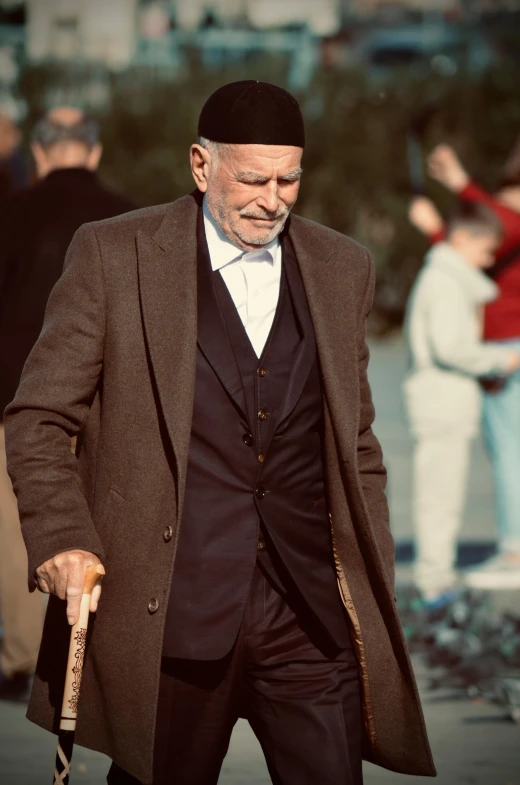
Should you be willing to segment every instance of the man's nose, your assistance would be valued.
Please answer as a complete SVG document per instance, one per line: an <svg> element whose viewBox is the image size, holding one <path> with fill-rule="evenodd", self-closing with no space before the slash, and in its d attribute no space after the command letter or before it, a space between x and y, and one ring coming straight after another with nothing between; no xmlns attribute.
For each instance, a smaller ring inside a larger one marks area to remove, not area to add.
<svg viewBox="0 0 520 785"><path fill-rule="evenodd" d="M260 198L258 204L271 213L277 212L279 203L278 188L278 184L275 182L270 182L265 185Z"/></svg>

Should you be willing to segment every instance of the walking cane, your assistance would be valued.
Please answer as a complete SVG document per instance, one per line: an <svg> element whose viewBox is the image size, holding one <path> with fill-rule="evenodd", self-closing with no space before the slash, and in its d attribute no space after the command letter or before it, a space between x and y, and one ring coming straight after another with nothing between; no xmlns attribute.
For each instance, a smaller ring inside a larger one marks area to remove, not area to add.
<svg viewBox="0 0 520 785"><path fill-rule="evenodd" d="M86 571L83 592L81 600L79 620L72 626L65 682L54 774L53 785L67 785L69 780L76 725L80 687L86 642L91 594L94 588L104 573L103 565L90 565Z"/></svg>

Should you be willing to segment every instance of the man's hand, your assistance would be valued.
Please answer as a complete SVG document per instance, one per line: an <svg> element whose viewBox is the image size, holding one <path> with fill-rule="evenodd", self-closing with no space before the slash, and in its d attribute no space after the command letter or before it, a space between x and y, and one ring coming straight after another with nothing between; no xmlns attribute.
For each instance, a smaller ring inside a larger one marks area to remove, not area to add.
<svg viewBox="0 0 520 785"><path fill-rule="evenodd" d="M69 550L58 554L41 565L36 571L36 578L38 587L42 592L54 594L60 598L67 601L67 618L70 625L75 624L79 617L80 604L84 585L85 573L88 566L101 564L100 559L95 555L89 552L81 550ZM90 612L96 612L101 590L101 585L97 584L92 592L90 604Z"/></svg>
<svg viewBox="0 0 520 785"><path fill-rule="evenodd" d="M430 237L439 234L443 231L443 219L439 212L431 200L426 197L420 196L413 198L410 204L408 213L410 222L420 231L424 234Z"/></svg>
<svg viewBox="0 0 520 785"><path fill-rule="evenodd" d="M464 189L469 183L470 179L455 152L449 145L441 144L433 150L428 159L428 170L431 177L437 180L447 188L453 192L458 193Z"/></svg>

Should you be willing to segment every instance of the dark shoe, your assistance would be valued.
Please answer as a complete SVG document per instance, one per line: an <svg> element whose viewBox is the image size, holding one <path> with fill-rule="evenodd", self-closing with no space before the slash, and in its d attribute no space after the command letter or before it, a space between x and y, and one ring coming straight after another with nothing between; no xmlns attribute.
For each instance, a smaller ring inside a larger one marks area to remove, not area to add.
<svg viewBox="0 0 520 785"><path fill-rule="evenodd" d="M9 677L0 674L0 700L14 702L27 703L30 696L32 681L32 674L27 672L18 672Z"/></svg>

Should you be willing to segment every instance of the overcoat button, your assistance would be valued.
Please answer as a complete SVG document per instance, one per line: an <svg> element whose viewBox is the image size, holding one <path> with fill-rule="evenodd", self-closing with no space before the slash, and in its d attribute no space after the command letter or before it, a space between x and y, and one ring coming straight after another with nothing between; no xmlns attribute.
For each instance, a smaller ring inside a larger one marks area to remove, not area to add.
<svg viewBox="0 0 520 785"><path fill-rule="evenodd" d="M262 421L266 420L270 414L265 410L262 409L258 411L258 419Z"/></svg>
<svg viewBox="0 0 520 785"><path fill-rule="evenodd" d="M243 443L247 446L252 446L253 444L253 438L252 434L248 433L244 433L242 437Z"/></svg>
<svg viewBox="0 0 520 785"><path fill-rule="evenodd" d="M153 614L158 610L159 606L159 602L156 598L152 598L148 604L148 610L150 614Z"/></svg>
<svg viewBox="0 0 520 785"><path fill-rule="evenodd" d="M170 541L172 538L173 534L173 530L171 526L167 526L164 530L163 534L163 538L166 543Z"/></svg>
<svg viewBox="0 0 520 785"><path fill-rule="evenodd" d="M265 489L261 488L257 488L255 491L256 498L260 500L263 499L266 493Z"/></svg>

